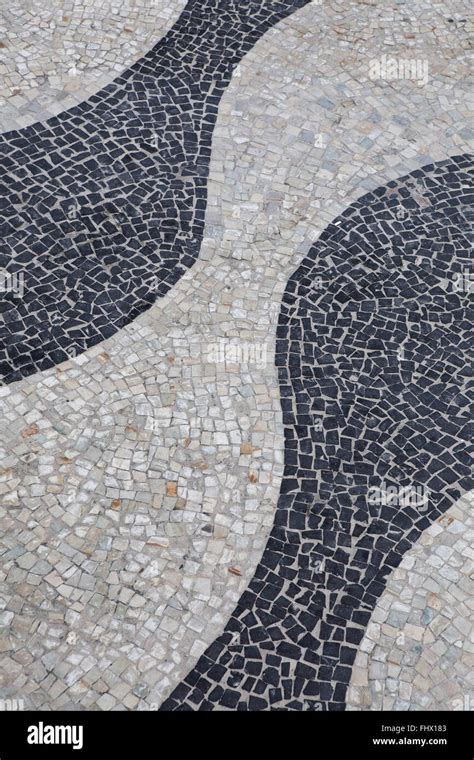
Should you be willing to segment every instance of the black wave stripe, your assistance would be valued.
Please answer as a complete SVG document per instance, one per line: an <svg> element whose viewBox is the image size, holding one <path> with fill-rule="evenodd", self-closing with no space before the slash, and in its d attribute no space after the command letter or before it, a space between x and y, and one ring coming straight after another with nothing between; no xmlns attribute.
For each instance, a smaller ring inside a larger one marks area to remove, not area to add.
<svg viewBox="0 0 474 760"><path fill-rule="evenodd" d="M191 0L169 33L151 51L116 80L87 101L45 122L0 136L0 300L0 375L6 384L64 361L110 336L164 295L198 257L203 235L212 134L220 100L237 64L267 30L310 0Z"/></svg>
<svg viewBox="0 0 474 760"><path fill-rule="evenodd" d="M469 176L470 156L460 156L425 167L360 198L325 230L287 284L280 312L276 348L285 436L285 469L273 528L254 578L240 600L225 629L162 706L162 710L213 710L216 706L236 710L343 710L352 664L375 605L385 587L387 577L425 529L471 487L469 449L472 432L469 413L469 386L472 394L472 369L469 354L473 314L469 308L470 224L472 204Z"/></svg>

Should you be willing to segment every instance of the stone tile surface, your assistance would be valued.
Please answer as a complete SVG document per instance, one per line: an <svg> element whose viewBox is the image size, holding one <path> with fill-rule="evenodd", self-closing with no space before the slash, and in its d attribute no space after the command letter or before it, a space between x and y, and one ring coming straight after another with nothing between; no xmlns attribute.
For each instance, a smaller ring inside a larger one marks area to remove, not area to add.
<svg viewBox="0 0 474 760"><path fill-rule="evenodd" d="M42 122L83 101L111 82L129 66L149 51L174 23L185 6L186 0L56 0L22 0L12 3L7 0L0 0L0 74L2 83L0 91L0 133L28 126L38 121Z"/></svg>
<svg viewBox="0 0 474 760"><path fill-rule="evenodd" d="M146 313L124 312L126 325L111 337L79 353L76 346L69 361L54 360L58 365L0 388L1 410L7 421L2 432L0 503L6 531L2 544L1 697L23 698L29 708L157 709L173 691L224 628L258 566L273 525L283 472L285 442L278 370L274 365L278 316L286 284L324 229L364 194L391 182L397 198L397 180L427 165L468 153L472 135L467 96L468 4L455 0L438 5L418 0L414 3L309 3L267 31L238 64L218 106L210 158L205 224L192 266ZM371 77L371 60L381 65L384 55L421 61L412 78ZM299 675L290 661L288 689L296 691ZM233 710L241 698L236 678L238 694L216 708ZM295 694L280 701L280 709L309 709L308 705L290 706ZM467 277L448 280L465 293ZM268 709L257 694L250 709ZM213 679L228 679L226 668L212 674ZM156 171L161 160L159 152L150 159ZM219 49L224 68L228 59L224 45ZM423 194L414 187L416 204L423 203ZM38 119L22 104L25 119ZM343 662L339 664L346 683L350 677ZM96 237L105 245L111 232ZM41 330L55 326L45 318ZM362 641L365 622L357 633Z"/></svg>
<svg viewBox="0 0 474 760"><path fill-rule="evenodd" d="M420 535L474 484L467 452L470 434L469 391L472 386L469 352L470 336L469 293L457 289L458 276L469 264L468 206L470 157L458 157L422 168L360 198L327 228L290 279L284 293L277 331L276 350L285 440L285 466L274 525L254 576L223 631L165 703L162 709L313 710L342 710L357 649L389 575Z"/></svg>
<svg viewBox="0 0 474 760"><path fill-rule="evenodd" d="M418 542L388 579L387 587L377 604L356 658L347 700L348 710L472 710L474 705L474 671L472 585L473 501L472 496L460 500L422 534Z"/></svg>

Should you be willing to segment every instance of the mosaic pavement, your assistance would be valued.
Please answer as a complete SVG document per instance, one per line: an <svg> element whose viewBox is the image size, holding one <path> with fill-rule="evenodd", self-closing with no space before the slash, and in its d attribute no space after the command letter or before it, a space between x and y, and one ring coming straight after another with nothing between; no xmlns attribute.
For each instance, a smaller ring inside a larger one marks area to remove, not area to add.
<svg viewBox="0 0 474 760"><path fill-rule="evenodd" d="M469 446L469 342L468 293L454 291L447 272L462 272L468 263L468 169L473 162L464 157L425 168L362 197L325 231L288 283L283 298L276 343L285 439L285 467L274 526L255 575L220 637L209 648L163 709L185 704L209 710L215 703L238 709L341 709L355 654L387 576L421 534L464 491L473 486L466 450Z"/></svg>
<svg viewBox="0 0 474 760"><path fill-rule="evenodd" d="M114 82L87 101L49 120L47 125L38 123L19 132L5 133L0 144L4 169L2 180L2 260L11 276L21 282L22 296L7 292L1 305L4 318L0 367L7 383L63 361L110 336L166 292L197 258L202 238L206 200L206 186L213 128L219 100L238 62L264 32L306 0L291 0L269 4L245 1L205 4L191 1L161 43Z"/></svg>
<svg viewBox="0 0 474 760"><path fill-rule="evenodd" d="M409 551L390 578L357 653L347 700L348 708L362 710L398 710L429 709L472 710L473 669L472 634L472 552L473 526L471 497L460 500L424 532L413 549Z"/></svg>
<svg viewBox="0 0 474 760"><path fill-rule="evenodd" d="M186 0L152 0L96 0L92 3L81 3L74 0L20 0L14 4L6 0L0 1L0 67L1 83L0 96L0 124L2 133L28 126L38 121L44 121L82 102L111 82L129 66L148 52L173 24L186 4Z"/></svg>
<svg viewBox="0 0 474 760"><path fill-rule="evenodd" d="M6 169L2 182L7 285L2 294L4 365L1 497L2 539L1 697L20 698L31 708L164 709L468 709L472 702L472 632L468 593L469 559L467 506L458 497L470 489L468 452L469 306L469 112L467 106L467 8L465 4L250 2L189 3L169 35L104 90L117 69L99 60L93 98L45 124L2 135ZM383 54L419 61L407 77L393 78L383 68ZM153 25L151 44L175 22L182 8L177 2ZM125 51L114 32L116 65L130 66L146 33ZM34 95L14 128L50 116L37 110ZM425 672L435 654L440 667Z"/></svg>

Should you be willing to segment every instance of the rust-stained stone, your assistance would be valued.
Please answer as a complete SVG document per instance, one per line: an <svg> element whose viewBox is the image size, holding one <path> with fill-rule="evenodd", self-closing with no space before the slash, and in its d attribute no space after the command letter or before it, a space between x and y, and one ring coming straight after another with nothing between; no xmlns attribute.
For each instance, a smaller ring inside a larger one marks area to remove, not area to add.
<svg viewBox="0 0 474 760"><path fill-rule="evenodd" d="M21 432L21 436L24 438L28 438L37 434L38 434L39 430L38 426L35 423L30 425Z"/></svg>

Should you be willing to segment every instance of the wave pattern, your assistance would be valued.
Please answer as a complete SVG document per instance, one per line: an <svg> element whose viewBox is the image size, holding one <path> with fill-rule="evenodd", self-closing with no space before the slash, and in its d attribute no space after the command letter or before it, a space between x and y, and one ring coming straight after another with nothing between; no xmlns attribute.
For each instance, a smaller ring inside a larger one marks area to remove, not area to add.
<svg viewBox="0 0 474 760"><path fill-rule="evenodd" d="M115 333L164 294L197 259L202 241L212 136L220 99L237 64L267 30L305 4L309 0L191 0L172 29L148 54L117 79L87 101L47 121L0 136L0 204L2 209L0 263L2 269L0 375L7 384L67 360Z"/></svg>
<svg viewBox="0 0 474 760"><path fill-rule="evenodd" d="M287 284L280 312L276 349L285 433L285 468L274 526L256 573L221 635L204 653L193 670L164 703L161 710L267 710L343 710L353 662L376 603L385 588L387 577L430 524L441 516L471 485L468 445L472 435L467 391L473 373L469 361L469 261L472 197L468 173L472 158L460 156L429 165L360 198L326 229Z"/></svg>

